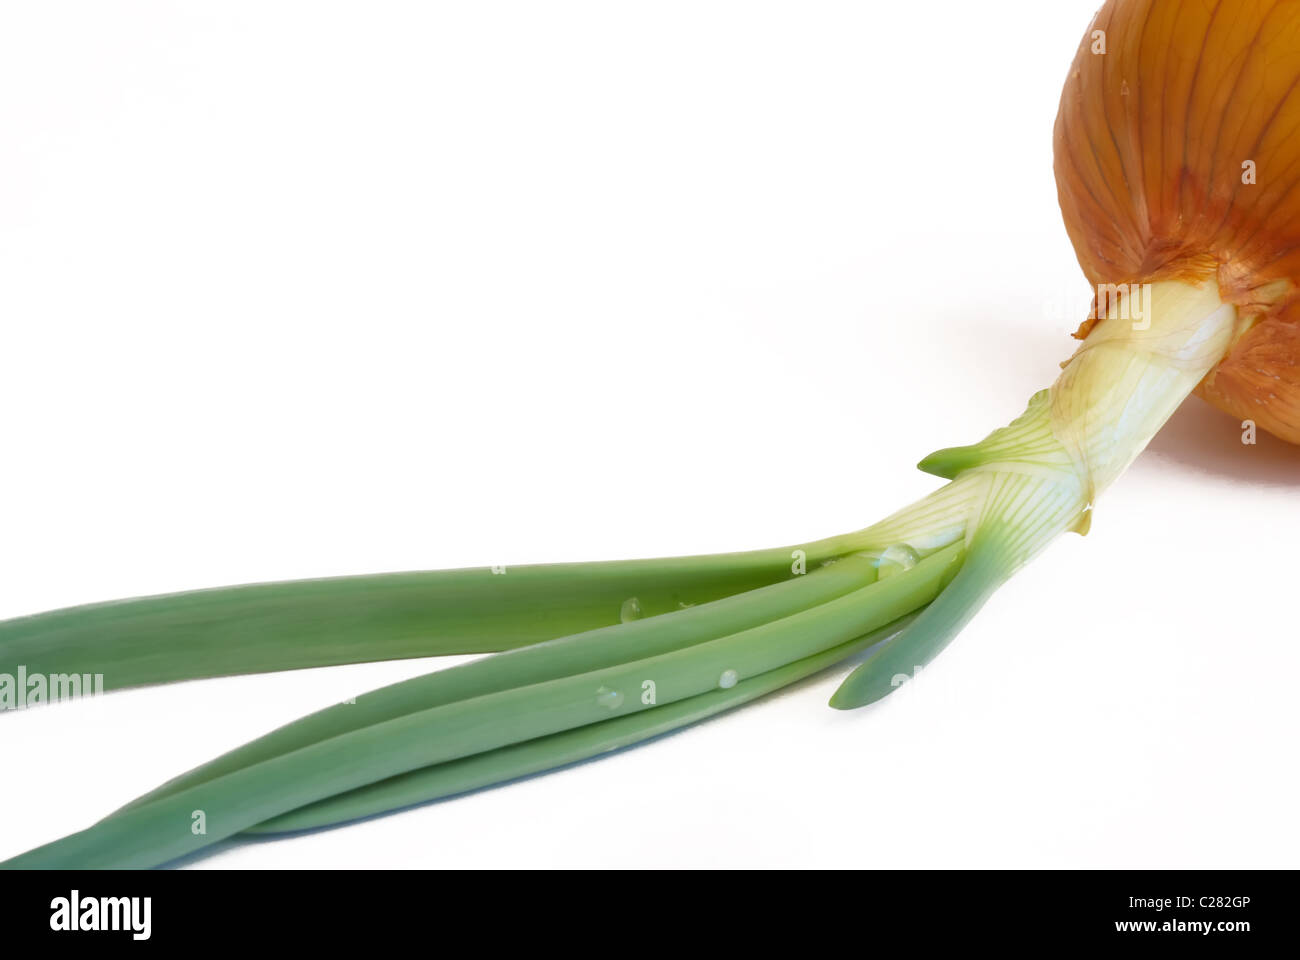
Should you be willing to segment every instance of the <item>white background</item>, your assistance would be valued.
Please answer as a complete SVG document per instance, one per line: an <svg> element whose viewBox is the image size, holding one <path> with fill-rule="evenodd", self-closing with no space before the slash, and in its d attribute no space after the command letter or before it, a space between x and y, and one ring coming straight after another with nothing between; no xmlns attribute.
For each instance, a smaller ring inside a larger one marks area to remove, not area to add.
<svg viewBox="0 0 1300 960"><path fill-rule="evenodd" d="M864 526L936 486L912 465L932 448L979 439L1053 379L1089 298L1058 217L1050 138L1061 81L1098 0L1003 0L996 11L971 3L5 3L0 29L0 618L88 601L230 583L406 569L713 552L795 543ZM1298 866L1295 544L1300 452L1268 440L1243 448L1238 425L1193 399L1101 505L1090 538L1067 537L1002 591L911 694L847 715L824 706L842 670L705 725L602 762L355 826L289 840L225 846L197 867L585 866L1088 867ZM0 859L82 827L172 775L310 710L434 665L398 662L176 685L0 717Z"/></svg>

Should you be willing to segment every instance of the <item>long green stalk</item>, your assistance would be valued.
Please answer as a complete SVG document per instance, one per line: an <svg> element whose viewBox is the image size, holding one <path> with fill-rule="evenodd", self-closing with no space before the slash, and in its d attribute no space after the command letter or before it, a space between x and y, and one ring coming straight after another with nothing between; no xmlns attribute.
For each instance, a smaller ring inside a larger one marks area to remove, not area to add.
<svg viewBox="0 0 1300 960"><path fill-rule="evenodd" d="M414 770L467 757L624 715L648 711L740 682L849 643L933 601L959 568L964 548L957 544L895 575L805 611L739 633L629 663L444 704L354 730L186 788L109 817L94 826L6 862L6 868L103 867L149 867L181 857L291 810ZM207 831L199 835L191 828L200 814Z"/></svg>
<svg viewBox="0 0 1300 960"><path fill-rule="evenodd" d="M244 585L79 606L0 622L0 674L16 675L19 665L30 675L99 674L108 690L188 679L410 657L495 652L615 624L627 615L653 616L790 579L800 565L810 569L850 548L842 538L796 547L683 558L432 571Z"/></svg>

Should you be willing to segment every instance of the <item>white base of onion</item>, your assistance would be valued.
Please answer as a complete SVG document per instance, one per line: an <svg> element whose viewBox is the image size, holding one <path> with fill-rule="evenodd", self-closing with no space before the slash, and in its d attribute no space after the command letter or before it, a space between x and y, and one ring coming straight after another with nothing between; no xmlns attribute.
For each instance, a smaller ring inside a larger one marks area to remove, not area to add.
<svg viewBox="0 0 1300 960"><path fill-rule="evenodd" d="M1204 377L1224 358L1238 331L1236 308L1223 303L1213 281L1199 287L1168 281L1145 288L1145 309L1136 310L1127 295L1113 299L1106 314L1065 367L1053 387L1034 396L1024 416L975 445L939 451L922 461L920 468L952 480L944 488L854 537L867 552L906 546L920 557L964 539L968 557L954 581L900 638L859 667L831 701L833 706L846 708L864 705L889 693L942 649L998 587L1064 531L1087 532L1095 498L1121 475Z"/></svg>

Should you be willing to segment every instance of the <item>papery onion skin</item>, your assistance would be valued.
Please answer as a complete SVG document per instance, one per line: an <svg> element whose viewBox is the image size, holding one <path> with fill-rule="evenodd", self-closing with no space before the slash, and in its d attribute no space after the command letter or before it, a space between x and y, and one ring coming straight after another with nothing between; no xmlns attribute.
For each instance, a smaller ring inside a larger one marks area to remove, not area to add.
<svg viewBox="0 0 1300 960"><path fill-rule="evenodd" d="M1202 383L1197 392L1219 408L1292 443L1300 444L1300 0L1108 0L1086 32L1066 81L1055 129L1055 173L1066 227L1085 275L1093 286L1177 280L1196 282L1217 278L1223 300L1238 307L1244 329L1223 362ZM1253 163L1255 183L1248 183L1246 163ZM1086 338L1091 320L1077 334Z"/></svg>

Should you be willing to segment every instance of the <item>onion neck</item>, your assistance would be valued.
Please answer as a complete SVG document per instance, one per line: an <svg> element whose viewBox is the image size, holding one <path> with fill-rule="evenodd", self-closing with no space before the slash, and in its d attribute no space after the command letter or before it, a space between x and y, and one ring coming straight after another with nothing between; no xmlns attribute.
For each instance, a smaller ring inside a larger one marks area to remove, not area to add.
<svg viewBox="0 0 1300 960"><path fill-rule="evenodd" d="M1095 498L1124 472L1197 385L1227 354L1238 328L1237 310L1222 301L1216 283L1165 282L1126 289L1108 304L1106 314L1065 367L1055 384L1032 398L1024 416L975 445L942 450L921 461L921 470L952 480L947 486L886 520L846 539L857 549L875 551L904 545L922 557L964 539L967 559L952 583L900 638L858 668L832 700L832 706L851 708L871 702L895 690L898 680L936 656L1001 584L1063 532L1087 533Z"/></svg>
<svg viewBox="0 0 1300 960"><path fill-rule="evenodd" d="M1223 302L1213 281L1197 286L1181 282L1161 282L1110 304L1108 312L1072 357L1053 386L1033 396L1023 416L974 445L942 449L921 461L920 470L954 481L931 496L851 538L859 548L876 549L902 543L925 555L961 537L971 540L995 504L990 502L1011 477L1026 478L1042 498L1052 491L1053 513L1065 530L1084 523L1098 495L1124 472L1202 379L1222 361L1234 339L1238 322L1236 308ZM1027 521L1018 511L1007 509L999 522L1008 528Z"/></svg>
<svg viewBox="0 0 1300 960"><path fill-rule="evenodd" d="M1180 281L1149 284L1142 311L1130 309L1126 298L1111 306L1110 315L1096 327L1068 364L1052 389L1051 428L1070 458L1088 493L1089 503L1126 470L1203 378L1223 360L1235 338L1239 322L1235 307L1222 301L1217 283L1209 281L1198 287Z"/></svg>

